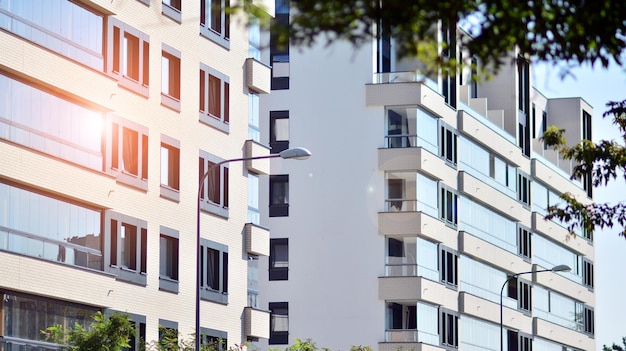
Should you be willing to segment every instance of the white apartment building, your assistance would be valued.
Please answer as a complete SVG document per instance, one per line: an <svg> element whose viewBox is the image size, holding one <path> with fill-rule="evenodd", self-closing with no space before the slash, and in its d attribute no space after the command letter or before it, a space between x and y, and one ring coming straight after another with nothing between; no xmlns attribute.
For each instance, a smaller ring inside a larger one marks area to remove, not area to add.
<svg viewBox="0 0 626 351"><path fill-rule="evenodd" d="M270 256L261 259L259 274L261 307L271 311L269 339L256 344L262 349L287 346L297 339L311 338L318 346L347 351L352 345L368 345L377 350L499 350L501 334L505 350L595 350L593 273L594 251L592 233L570 233L559 223L544 220L548 206L558 204L562 193L569 192L588 204L592 197L590 182L569 180L572 165L544 146L539 138L548 124L566 128L569 145L591 138L592 108L581 98L548 99L533 87L532 66L516 52L493 80L477 84L470 83L471 70L462 69L457 76L423 76L415 72L416 63L396 60L392 37L355 49L345 41L308 48L270 49L268 59L273 68L271 94L261 97L262 140L276 152L294 145L306 145L314 156L303 165L273 160L269 188L269 208L261 208L271 230ZM276 21L289 21L289 3L280 0L275 5ZM523 274L507 281L508 275L548 269L565 264L572 271ZM450 53L469 62L470 56L457 50ZM457 31L438 31L440 41ZM500 334L500 298L504 333Z"/></svg>
<svg viewBox="0 0 626 351"><path fill-rule="evenodd" d="M270 67L260 61L260 26L242 26L246 13L227 14L228 0L1 0L0 5L0 219L0 350L54 349L56 345L41 342L40 330L52 325L88 324L96 311L129 313L139 333L130 349L137 350L140 337L150 343L159 339L159 326L178 330L180 337L190 342L195 336L197 239L200 243L200 325L203 342L220 341L220 349L269 336L269 311L256 309L257 291L253 258L269 254L269 230L259 226L258 183L267 182L269 161L232 162L213 169L205 179L202 194L197 191L202 174L219 161L269 154L269 148L258 143L258 95L270 92ZM273 16L273 3L253 2ZM200 212L200 240L196 222Z"/></svg>

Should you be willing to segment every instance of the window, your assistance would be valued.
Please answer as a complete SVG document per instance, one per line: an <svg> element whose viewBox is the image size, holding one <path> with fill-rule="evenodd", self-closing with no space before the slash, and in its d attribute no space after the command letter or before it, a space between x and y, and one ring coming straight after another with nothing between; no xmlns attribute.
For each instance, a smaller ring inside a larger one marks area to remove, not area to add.
<svg viewBox="0 0 626 351"><path fill-rule="evenodd" d="M101 271L103 266L102 241L102 210L71 202L61 198L54 197L28 189L18 187L14 184L0 182L0 245L0 249L32 257Z"/></svg>
<svg viewBox="0 0 626 351"><path fill-rule="evenodd" d="M169 345L172 344L178 344L178 323L176 322L160 319L159 318L158 331L158 337L159 349L167 350L171 348Z"/></svg>
<svg viewBox="0 0 626 351"><path fill-rule="evenodd" d="M289 111L270 111L270 144L271 150L269 151L273 154L279 153L289 148Z"/></svg>
<svg viewBox="0 0 626 351"><path fill-rule="evenodd" d="M583 273L582 271L583 276L582 283L583 281L583 285L587 286L588 288L593 289L594 287L594 266L593 262L586 258L583 258L582 263Z"/></svg>
<svg viewBox="0 0 626 351"><path fill-rule="evenodd" d="M447 247L440 245L440 264L439 268L440 276L440 281L447 285L451 286L456 287L458 283L458 256L457 252Z"/></svg>
<svg viewBox="0 0 626 351"><path fill-rule="evenodd" d="M249 109L248 118L248 138L260 144L260 133L260 114L259 110L260 104L259 95L251 92L248 95L248 103Z"/></svg>
<svg viewBox="0 0 626 351"><path fill-rule="evenodd" d="M442 56L444 61L453 62L456 58L456 23L457 22L443 19L441 26L442 46ZM456 78L454 69L443 69L442 74L442 94L444 97L446 103L451 107L456 108Z"/></svg>
<svg viewBox="0 0 626 351"><path fill-rule="evenodd" d="M592 141L592 117L588 112L583 110L582 117L582 132L581 139ZM593 186L594 188L593 181L592 171L590 168L584 175L582 180L583 188L586 192L588 197L591 198L593 195Z"/></svg>
<svg viewBox="0 0 626 351"><path fill-rule="evenodd" d="M201 252L200 256L201 264L201 277L200 286L202 299L224 304L228 304L228 246L205 239L201 239Z"/></svg>
<svg viewBox="0 0 626 351"><path fill-rule="evenodd" d="M108 136L106 141L107 159L107 172L116 176L117 180L124 183L138 188L143 190L147 190L148 185L147 181L148 177L148 129L133 122L111 114L108 119L109 121L107 128Z"/></svg>
<svg viewBox="0 0 626 351"><path fill-rule="evenodd" d="M131 314L126 313L126 314L130 320L130 322L135 331L135 334L129 337L129 342L130 347L124 350L131 351L138 351L143 350L144 344L146 340L146 317L141 315Z"/></svg>
<svg viewBox="0 0 626 351"><path fill-rule="evenodd" d="M176 293L178 292L179 274L179 233L175 230L161 226L160 229L160 260L159 289Z"/></svg>
<svg viewBox="0 0 626 351"><path fill-rule="evenodd" d="M182 17L181 13L182 9L181 5L182 0L162 0L162 13L168 17L179 23L183 22L182 21Z"/></svg>
<svg viewBox="0 0 626 351"><path fill-rule="evenodd" d="M259 176L252 172L248 172L248 222L256 225L260 225L259 197Z"/></svg>
<svg viewBox="0 0 626 351"><path fill-rule="evenodd" d="M165 44L163 44L162 57L161 92L161 104L176 111L180 111L181 83L181 52Z"/></svg>
<svg viewBox="0 0 626 351"><path fill-rule="evenodd" d="M259 308L259 288L258 284L259 278L259 257L256 255L252 255L248 254L247 277L247 307Z"/></svg>
<svg viewBox="0 0 626 351"><path fill-rule="evenodd" d="M530 312L532 309L532 298L531 296L532 288L529 282L523 280L518 278L513 280L512 278L507 281L508 296L518 301L518 310L525 312Z"/></svg>
<svg viewBox="0 0 626 351"><path fill-rule="evenodd" d="M591 335L594 335L595 331L595 315L594 310L590 307L585 305L583 311L584 316L583 329L584 333Z"/></svg>
<svg viewBox="0 0 626 351"><path fill-rule="evenodd" d="M507 330L507 351L532 351L532 336L526 334L511 330Z"/></svg>
<svg viewBox="0 0 626 351"><path fill-rule="evenodd" d="M53 95L51 91L47 91L40 87L31 86L0 72L0 95L5 97L2 103L2 110L0 122L0 138L13 142L91 169L103 171L102 129L103 123L103 113L78 104L71 97ZM51 128L51 126L71 126L71 128ZM28 114L23 111L33 111Z"/></svg>
<svg viewBox="0 0 626 351"><path fill-rule="evenodd" d="M518 170L518 176L517 174L518 179L517 184L517 197L518 201L525 205L525 207L529 207L531 203L531 181L529 176L525 174Z"/></svg>
<svg viewBox="0 0 626 351"><path fill-rule="evenodd" d="M161 158L160 181L160 196L166 198L176 201L180 201L180 142L165 135L161 135Z"/></svg>
<svg viewBox="0 0 626 351"><path fill-rule="evenodd" d="M417 330L417 305L415 301L410 302L387 302L387 323L386 330ZM419 340L410 340L416 342Z"/></svg>
<svg viewBox="0 0 626 351"><path fill-rule="evenodd" d="M228 12L230 0L201 0L200 21L201 22L200 33L204 36L227 49L230 47L229 39L230 33L230 16Z"/></svg>
<svg viewBox="0 0 626 351"><path fill-rule="evenodd" d="M434 154L438 154L439 150L439 146L437 127L438 129L438 119L429 113L415 106L406 106L404 107L390 107L386 109L387 121L387 125L386 146L390 148L421 147Z"/></svg>
<svg viewBox="0 0 626 351"><path fill-rule="evenodd" d="M109 16L108 38L110 38L107 43L108 48L107 53L107 73L117 79L119 85L147 97L148 96L149 76L149 36L135 29L111 16Z"/></svg>
<svg viewBox="0 0 626 351"><path fill-rule="evenodd" d="M440 337L440 342L442 346L446 346L451 347L458 348L458 315L454 312L440 307L439 331Z"/></svg>
<svg viewBox="0 0 626 351"><path fill-rule="evenodd" d="M228 218L229 185L229 169L226 164L217 165L224 160L201 150L199 160L199 181L202 180L202 190L200 193L200 202L202 210L224 217Z"/></svg>
<svg viewBox="0 0 626 351"><path fill-rule="evenodd" d="M441 185L440 190L440 218L448 224L455 226L457 225L458 219L457 211L458 207L458 196L455 191L452 190L445 185Z"/></svg>
<svg viewBox="0 0 626 351"><path fill-rule="evenodd" d="M518 119L518 146L521 148L524 155L530 156L530 135L531 131L530 108L530 81L529 83L530 73L529 62L521 56L518 56L517 62L518 74L518 106L519 110Z"/></svg>
<svg viewBox="0 0 626 351"><path fill-rule="evenodd" d="M518 248L518 255L526 259L530 259L532 256L532 233L529 228L523 226L518 224L518 240L517 244Z"/></svg>
<svg viewBox="0 0 626 351"><path fill-rule="evenodd" d="M43 336L40 331L50 327L54 322L63 325L79 325L88 330L98 309L92 306L81 305L65 301L6 291L1 291L0 298L3 314L2 339L0 339L0 345L5 350L51 350L50 344L38 345ZM31 342L25 343L26 339ZM15 340L14 344L11 339Z"/></svg>
<svg viewBox="0 0 626 351"><path fill-rule="evenodd" d="M230 105L229 100L229 77L203 64L200 64L200 104L199 108L200 114L200 121L226 133L229 133L229 109Z"/></svg>
<svg viewBox="0 0 626 351"><path fill-rule="evenodd" d="M289 258L289 251L288 238L283 238L279 239L270 239L269 274L269 280L288 280Z"/></svg>
<svg viewBox="0 0 626 351"><path fill-rule="evenodd" d="M270 186L269 184L270 196L269 213L270 217L281 217L288 216L289 204L289 175L270 175Z"/></svg>
<svg viewBox="0 0 626 351"><path fill-rule="evenodd" d="M63 0L45 1L37 4L27 3L17 0L11 1L2 1L3 17L0 28L33 42L47 49L67 57L100 72L104 69L103 48L103 16L94 12L71 1Z"/></svg>
<svg viewBox="0 0 626 351"><path fill-rule="evenodd" d="M221 351L225 351L228 349L227 332L213 329L205 328L201 328L200 337L201 346L202 345L206 346L206 349L210 350Z"/></svg>
<svg viewBox="0 0 626 351"><path fill-rule="evenodd" d="M440 155L443 159L452 164L457 165L457 137L456 132L447 125L441 122L440 129Z"/></svg>
<svg viewBox="0 0 626 351"><path fill-rule="evenodd" d="M275 5L275 17L271 24L270 31L270 63L272 67L271 90L282 90L289 89L289 85L290 65L289 40L279 35L279 32L288 30L289 24L289 0L276 0Z"/></svg>
<svg viewBox="0 0 626 351"><path fill-rule="evenodd" d="M105 256L105 271L115 274L120 279L129 281L146 286L147 262L147 224L145 221L110 211L106 213L105 232L105 247L109 254Z"/></svg>
<svg viewBox="0 0 626 351"><path fill-rule="evenodd" d="M288 306L288 302L269 302L270 318L270 332L269 343L270 345L283 344L288 344L289 340Z"/></svg>

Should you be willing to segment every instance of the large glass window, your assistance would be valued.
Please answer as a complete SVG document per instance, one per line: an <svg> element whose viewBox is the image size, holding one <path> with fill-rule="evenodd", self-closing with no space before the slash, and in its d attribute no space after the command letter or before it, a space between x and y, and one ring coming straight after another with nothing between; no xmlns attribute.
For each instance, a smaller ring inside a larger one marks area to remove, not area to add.
<svg viewBox="0 0 626 351"><path fill-rule="evenodd" d="M271 153L279 153L289 148L289 111L270 111L270 141Z"/></svg>
<svg viewBox="0 0 626 351"><path fill-rule="evenodd" d="M460 155L459 160L459 164L462 170L467 172L482 181L487 183L498 190L515 199L516 183L516 168L512 165L507 163L504 159L482 147L465 137L462 137L458 139L460 144L459 151Z"/></svg>
<svg viewBox="0 0 626 351"><path fill-rule="evenodd" d="M500 350L500 329L498 325L464 315L462 319L462 327L460 331L460 350L487 350L496 351Z"/></svg>
<svg viewBox="0 0 626 351"><path fill-rule="evenodd" d="M31 345L37 347L46 347L37 343L42 339L41 331L56 324L66 327L78 324L84 328L88 328L98 310L93 307L75 304L68 302L10 292L1 292L0 308L3 312L3 328L0 332L2 336L1 346L3 341L8 344L15 342L16 349L25 349L23 345L26 340L32 341Z"/></svg>
<svg viewBox="0 0 626 351"><path fill-rule="evenodd" d="M387 237L386 276L420 276L435 281L439 281L438 256L438 245L434 243L418 237Z"/></svg>
<svg viewBox="0 0 626 351"><path fill-rule="evenodd" d="M438 119L425 111L415 106L400 106L396 107L387 107L387 125L386 146L391 148L408 147L421 147L436 155L438 154L438 135L437 131L438 125Z"/></svg>
<svg viewBox="0 0 626 351"><path fill-rule="evenodd" d="M0 74L0 138L9 140L13 142L91 169L102 171L103 165L102 138L103 113L91 110L75 103L24 83L6 75ZM72 126L71 128L60 126Z"/></svg>
<svg viewBox="0 0 626 351"><path fill-rule="evenodd" d="M270 29L270 64L272 68L271 90L280 90L289 89L290 62L289 43L288 38L286 42L280 42L276 28L280 27L284 28L289 26L289 0L275 0L275 16Z"/></svg>
<svg viewBox="0 0 626 351"><path fill-rule="evenodd" d="M271 175L269 180L270 180L269 188L270 192L269 215L271 217L284 217L289 215L289 175Z"/></svg>
<svg viewBox="0 0 626 351"><path fill-rule="evenodd" d="M103 47L103 16L85 8L72 1L66 0L48 0L44 1L30 0L2 0L0 4L0 28L22 37L44 47L49 50L65 56L98 71L103 71L104 66Z"/></svg>
<svg viewBox="0 0 626 351"><path fill-rule="evenodd" d="M460 271L460 290L493 302L499 304L500 291L502 284L506 281L507 277L506 273L495 268L466 256L462 255L460 259L461 268ZM503 294L503 306L515 309L518 307L514 297L509 297L508 294Z"/></svg>
<svg viewBox="0 0 626 351"><path fill-rule="evenodd" d="M269 276L269 280L288 280L289 262L289 251L288 238L281 238L277 239L270 239Z"/></svg>
<svg viewBox="0 0 626 351"><path fill-rule="evenodd" d="M518 253L517 242L517 226L515 222L473 201L466 197L461 197L459 201L463 211L460 212L460 223L459 230L462 230L508 251L517 254Z"/></svg>
<svg viewBox="0 0 626 351"><path fill-rule="evenodd" d="M259 177L256 173L249 172L248 175L248 222L253 224L260 225L259 199Z"/></svg>
<svg viewBox="0 0 626 351"><path fill-rule="evenodd" d="M433 217L438 217L438 212L437 192L438 186L438 182L416 172L388 172L386 175L386 210L391 212L396 211L420 211Z"/></svg>
<svg viewBox="0 0 626 351"><path fill-rule="evenodd" d="M97 270L102 270L102 244L101 227L102 211L82 205L58 199L14 186L10 184L0 183L0 250L5 250L21 254Z"/></svg>
<svg viewBox="0 0 626 351"><path fill-rule="evenodd" d="M540 265L540 266L548 269L561 264L565 264L573 269L569 272L556 272L559 274L569 279L577 282L583 284L582 263L581 257L576 253L563 246L540 235L535 235L533 238L533 249L534 247L533 263Z"/></svg>

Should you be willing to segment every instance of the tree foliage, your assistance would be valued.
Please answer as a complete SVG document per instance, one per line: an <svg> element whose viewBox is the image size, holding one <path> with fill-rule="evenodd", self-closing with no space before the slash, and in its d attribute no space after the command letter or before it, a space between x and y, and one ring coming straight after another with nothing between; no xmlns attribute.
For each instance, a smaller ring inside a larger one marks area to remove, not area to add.
<svg viewBox="0 0 626 351"><path fill-rule="evenodd" d="M612 180L622 178L626 181L626 121L626 100L621 102L610 102L606 105L610 108L604 113L603 117L612 117L614 125L618 127L623 137L622 142L602 140L596 144L586 139L572 147L567 147L563 135L564 131L552 126L547 129L543 137L545 143L561 153L564 159L573 160L576 164L571 175L571 179L581 179L587 175L592 177L594 186L605 186ZM622 229L620 235L626 237L626 204L596 203L584 204L574 197L566 193L560 197L565 200L565 206L551 206L546 219L556 218L566 224L571 232L577 227L579 227L590 232L595 228L610 228L617 223Z"/></svg>
<svg viewBox="0 0 626 351"><path fill-rule="evenodd" d="M614 343L611 346L603 345L603 351L625 351L626 349L626 337L623 337L622 340L622 345L618 345Z"/></svg>
<svg viewBox="0 0 626 351"><path fill-rule="evenodd" d="M115 313L109 317L99 311L94 315L92 324L87 329L77 323L73 326L66 328L59 324L51 326L41 332L45 340L63 345L66 350L71 351L119 351L129 347L129 343L130 337L135 335L135 330L127 315L119 313Z"/></svg>

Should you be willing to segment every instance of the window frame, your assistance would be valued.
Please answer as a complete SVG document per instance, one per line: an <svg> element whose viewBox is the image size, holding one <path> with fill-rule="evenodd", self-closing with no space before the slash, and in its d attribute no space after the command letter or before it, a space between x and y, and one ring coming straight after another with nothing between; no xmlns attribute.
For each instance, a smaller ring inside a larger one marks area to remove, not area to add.
<svg viewBox="0 0 626 351"><path fill-rule="evenodd" d="M269 180L269 217L285 217L289 216L289 175L288 174L284 175L270 175ZM284 201L281 203L274 203L274 193L280 184L284 184L285 194L283 194Z"/></svg>
<svg viewBox="0 0 626 351"><path fill-rule="evenodd" d="M213 165L220 163L225 160L200 149L199 162L199 181L202 180L202 190L200 193L200 206L201 210L220 216L224 218L229 218L229 209L228 205L229 199L229 165L225 163L218 166L217 170L213 170L212 173L204 177L205 174L209 169ZM212 201L211 197L216 198L212 193L216 187L211 187L212 177L215 173L219 176L219 188L219 202Z"/></svg>
<svg viewBox="0 0 626 351"><path fill-rule="evenodd" d="M162 14L178 23L182 23L182 0L162 0Z"/></svg>
<svg viewBox="0 0 626 351"><path fill-rule="evenodd" d="M276 154L289 148L289 134L290 130L289 121L289 110L283 110L281 111L270 111L270 123L269 127L270 135L270 154ZM277 139L277 131L276 124L277 120L287 120L287 140Z"/></svg>
<svg viewBox="0 0 626 351"><path fill-rule="evenodd" d="M288 302L270 302L268 308L270 312L270 336L269 334L268 344L273 345L285 345L289 343L289 309ZM285 316L287 320L287 331L281 330L278 331L274 330L274 319L275 315ZM277 314L277 309L281 312L286 312L283 314Z"/></svg>
<svg viewBox="0 0 626 351"><path fill-rule="evenodd" d="M230 0L201 0L200 9L200 34L204 37L221 46L227 50L230 50L230 15L227 10L230 6ZM215 28L213 21L218 17L213 16L213 9L214 11L217 3L219 3L219 23L216 24L220 28Z"/></svg>
<svg viewBox="0 0 626 351"><path fill-rule="evenodd" d="M592 261L586 257L582 257L582 284L592 291L594 290L594 265L593 261Z"/></svg>
<svg viewBox="0 0 626 351"><path fill-rule="evenodd" d="M228 134L230 131L230 77L202 63L200 63L199 74L200 74L199 105L199 121L216 129ZM211 96L212 90L210 81L212 77L218 80L220 89L219 98L219 116L215 115L211 113Z"/></svg>
<svg viewBox="0 0 626 351"><path fill-rule="evenodd" d="M161 226L160 227L159 254L159 290L177 293L179 292L180 262L179 232L177 230ZM168 269L172 271L171 275L167 273ZM162 246L166 244L165 248ZM170 242L172 246L170 247ZM164 272L165 267L166 272Z"/></svg>
<svg viewBox="0 0 626 351"><path fill-rule="evenodd" d="M443 221L448 225L456 228L458 224L458 195L457 191L446 185L440 182L439 191L439 218ZM453 198L449 199L450 195Z"/></svg>
<svg viewBox="0 0 626 351"><path fill-rule="evenodd" d="M518 256L522 257L525 261L529 262L532 258L532 236L533 234L531 229L525 226L518 223L517 232L517 236Z"/></svg>
<svg viewBox="0 0 626 351"><path fill-rule="evenodd" d="M439 278L440 282L447 286L452 288L457 289L459 280L459 256L457 251L444 245L440 244L439 247L439 261L438 265L439 271ZM451 258L454 261L450 262Z"/></svg>
<svg viewBox="0 0 626 351"><path fill-rule="evenodd" d="M439 126L439 156L449 165L456 167L458 163L458 136L456 130L447 124L440 121Z"/></svg>
<svg viewBox="0 0 626 351"><path fill-rule="evenodd" d="M269 280L272 281L288 280L289 266L289 242L288 238L274 238L270 240L270 248L268 268L269 276ZM286 247L286 267L276 267L276 251L278 247Z"/></svg>
<svg viewBox="0 0 626 351"><path fill-rule="evenodd" d="M228 346L228 332L209 328L201 327L200 330L200 341L201 345L206 345L209 349L217 351L226 351ZM215 349L212 348L212 343L216 343Z"/></svg>
<svg viewBox="0 0 626 351"><path fill-rule="evenodd" d="M161 134L160 155L160 196L164 198L178 202L180 201L180 141L163 134ZM163 181L163 174L164 170L167 171L167 185ZM163 152L167 152L167 162L165 162Z"/></svg>
<svg viewBox="0 0 626 351"><path fill-rule="evenodd" d="M104 260L104 271L115 275L118 279L127 281L144 286L147 286L147 222L143 220L112 211L105 211L104 248L103 256ZM130 244L135 250L134 256L135 260L135 267L128 267L121 263L123 262L122 251L123 241L121 228L124 224L136 227L135 242Z"/></svg>
<svg viewBox="0 0 626 351"><path fill-rule="evenodd" d="M530 208L532 203L531 195L532 193L532 178L527 174L523 172L518 169L517 172L517 187L516 185L517 200L526 208Z"/></svg>
<svg viewBox="0 0 626 351"><path fill-rule="evenodd" d="M149 97L149 52L150 40L148 35L121 21L111 16L107 16L107 37L106 66L106 73L118 81L118 85L131 91L139 94L145 97ZM137 39L137 58L135 63L138 71L136 79L125 74L122 68L124 65L125 51L122 44L127 34Z"/></svg>
<svg viewBox="0 0 626 351"><path fill-rule="evenodd" d="M201 299L226 305L228 302L228 246L226 245L203 238L201 238L201 251L199 259L201 260L201 278L200 283ZM219 286L217 289L208 286L207 282L209 273L209 249L217 253L218 267L214 273L217 273Z"/></svg>
<svg viewBox="0 0 626 351"><path fill-rule="evenodd" d="M105 169L107 173L115 176L117 181L145 191L148 191L148 171L149 147L148 128L114 114L108 114L106 121L106 134ZM137 141L136 150L131 150L137 155L128 155L128 157L136 156L137 160L137 175L123 168L125 146L124 129L137 134Z"/></svg>
<svg viewBox="0 0 626 351"><path fill-rule="evenodd" d="M161 61L161 105L171 109L179 113L181 109L181 52L178 50L162 42ZM164 84L166 74L167 76L167 89Z"/></svg>
<svg viewBox="0 0 626 351"><path fill-rule="evenodd" d="M459 316L457 312L441 307L440 306L438 317L439 315L439 325L440 345L447 348L453 348L457 349L459 346L458 323ZM447 335L450 330L452 331L452 335Z"/></svg>
<svg viewBox="0 0 626 351"><path fill-rule="evenodd" d="M272 68L271 77L271 90L288 90L290 83L290 47L289 38L284 46L279 46L277 42L276 30L271 30L278 26L289 26L289 1L280 1L280 4L277 4L274 18L271 23L270 28L270 64Z"/></svg>

